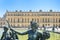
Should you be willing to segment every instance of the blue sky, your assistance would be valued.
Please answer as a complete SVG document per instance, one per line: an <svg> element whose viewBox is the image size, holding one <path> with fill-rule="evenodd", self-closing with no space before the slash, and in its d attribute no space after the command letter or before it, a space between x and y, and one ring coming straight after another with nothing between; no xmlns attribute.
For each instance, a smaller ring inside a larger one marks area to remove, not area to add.
<svg viewBox="0 0 60 40"><path fill-rule="evenodd" d="M47 11L51 9L55 11L60 11L60 0L0 0L0 17L1 17L5 14L6 10L12 11L19 10L24 10L22 11L26 10L26 11L30 10L37 11L41 9L44 11Z"/></svg>

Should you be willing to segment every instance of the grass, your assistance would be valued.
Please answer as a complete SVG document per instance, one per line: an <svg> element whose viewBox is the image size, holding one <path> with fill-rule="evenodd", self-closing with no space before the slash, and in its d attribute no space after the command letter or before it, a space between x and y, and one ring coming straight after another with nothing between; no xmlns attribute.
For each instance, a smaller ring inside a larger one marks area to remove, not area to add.
<svg viewBox="0 0 60 40"><path fill-rule="evenodd" d="M50 32L50 38L47 40L60 40L60 34ZM28 35L18 35L19 39L20 40L27 40L28 39ZM27 30L20 30L20 33L22 31L23 32ZM39 29L39 31L40 31L40 30Z"/></svg>
<svg viewBox="0 0 60 40"><path fill-rule="evenodd" d="M50 38L47 40L60 40L60 34L54 33L50 33Z"/></svg>
<svg viewBox="0 0 60 40"><path fill-rule="evenodd" d="M47 40L60 40L60 34L50 32L50 38ZM19 40L27 40L28 38L28 34L26 35L18 35ZM21 32L25 32L27 30L24 29L20 30L22 29L19 29L15 31ZM39 31L40 31L40 30L39 29ZM0 34L0 36L1 36L1 35Z"/></svg>

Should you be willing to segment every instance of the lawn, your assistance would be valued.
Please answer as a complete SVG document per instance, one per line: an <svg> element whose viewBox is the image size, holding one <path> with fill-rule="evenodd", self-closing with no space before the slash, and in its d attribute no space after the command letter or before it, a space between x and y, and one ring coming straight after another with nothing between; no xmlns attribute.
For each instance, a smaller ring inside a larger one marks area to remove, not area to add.
<svg viewBox="0 0 60 40"><path fill-rule="evenodd" d="M60 40L60 34L50 32L50 38L47 40ZM20 40L27 40L28 39L28 35L18 35L19 39ZM23 32L27 30L20 30L20 33L22 31ZM17 30L16 29L16 31L17 31ZM40 31L40 30L39 29L39 31Z"/></svg>
<svg viewBox="0 0 60 40"><path fill-rule="evenodd" d="M50 32L50 38L47 40L60 40L60 34ZM28 34L26 35L18 35L19 39L20 40L27 40L28 38ZM15 31L21 32L25 32L27 30L25 29L19 29ZM42 32L40 30L37 31ZM1 38L1 34L0 36Z"/></svg>

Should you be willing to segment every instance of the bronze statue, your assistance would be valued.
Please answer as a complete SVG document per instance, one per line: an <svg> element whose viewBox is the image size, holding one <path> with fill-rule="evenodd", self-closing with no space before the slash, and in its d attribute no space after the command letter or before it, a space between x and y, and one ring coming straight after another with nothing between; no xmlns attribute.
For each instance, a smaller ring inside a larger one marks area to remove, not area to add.
<svg viewBox="0 0 60 40"><path fill-rule="evenodd" d="M7 27L4 27L4 31L2 35L1 40L12 40L10 38L10 34L7 33L8 29Z"/></svg>
<svg viewBox="0 0 60 40"><path fill-rule="evenodd" d="M10 25L8 21L6 19L7 24L8 22L8 27L5 26L4 29L4 31L2 35L1 40L18 40L18 37L17 34L13 31L11 29L8 33L9 28L10 29Z"/></svg>
<svg viewBox="0 0 60 40"><path fill-rule="evenodd" d="M45 32L41 33L37 31L38 27L38 24L35 22L31 21L31 30L25 31L27 32L20 33L12 29L11 30L20 35L24 35L28 34L28 40L45 40L49 38L50 36L51 35L47 32Z"/></svg>
<svg viewBox="0 0 60 40"><path fill-rule="evenodd" d="M10 30L10 32L11 40L18 40L18 36L17 35L14 31ZM8 27L11 29L10 25L8 21L8 20L5 21L8 23Z"/></svg>
<svg viewBox="0 0 60 40"><path fill-rule="evenodd" d="M11 31L11 40L18 40L18 38L17 34L13 31Z"/></svg>

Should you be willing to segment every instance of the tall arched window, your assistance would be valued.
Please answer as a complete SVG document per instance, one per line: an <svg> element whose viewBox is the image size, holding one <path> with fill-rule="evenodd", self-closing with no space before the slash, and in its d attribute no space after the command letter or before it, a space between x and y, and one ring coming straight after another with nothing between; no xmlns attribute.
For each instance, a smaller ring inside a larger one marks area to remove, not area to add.
<svg viewBox="0 0 60 40"><path fill-rule="evenodd" d="M57 22L57 17L56 19L56 24Z"/></svg>
<svg viewBox="0 0 60 40"><path fill-rule="evenodd" d="M24 22L26 23L26 17Z"/></svg>
<svg viewBox="0 0 60 40"><path fill-rule="evenodd" d="M50 20L48 17L48 22L49 24Z"/></svg>
<svg viewBox="0 0 60 40"><path fill-rule="evenodd" d="M37 17L37 21L39 24L39 19Z"/></svg>
<svg viewBox="0 0 60 40"><path fill-rule="evenodd" d="M54 25L53 23L53 27L56 27L55 23Z"/></svg>
<svg viewBox="0 0 60 40"><path fill-rule="evenodd" d="M55 23L55 19L53 17L53 23Z"/></svg>
<svg viewBox="0 0 60 40"><path fill-rule="evenodd" d="M22 24L24 21L22 17L22 19Z"/></svg>
<svg viewBox="0 0 60 40"><path fill-rule="evenodd" d="M15 22L15 17L14 19L14 24Z"/></svg>
<svg viewBox="0 0 60 40"><path fill-rule="evenodd" d="M47 23L47 18L45 18L45 23Z"/></svg>
<svg viewBox="0 0 60 40"><path fill-rule="evenodd" d="M29 17L28 19L28 24L29 22Z"/></svg>
<svg viewBox="0 0 60 40"><path fill-rule="evenodd" d="M43 21L41 22L44 22L44 18L42 19Z"/></svg>
<svg viewBox="0 0 60 40"><path fill-rule="evenodd" d="M19 22L19 17L18 19L18 24Z"/></svg>
<svg viewBox="0 0 60 40"><path fill-rule="evenodd" d="M11 24L12 22L12 17L11 19Z"/></svg>
<svg viewBox="0 0 60 40"><path fill-rule="evenodd" d="M60 22L60 17L59 19L59 24Z"/></svg>
<svg viewBox="0 0 60 40"><path fill-rule="evenodd" d="M32 17L32 22L34 20Z"/></svg>
<svg viewBox="0 0 60 40"><path fill-rule="evenodd" d="M8 18L9 23L10 22L10 18Z"/></svg>
<svg viewBox="0 0 60 40"><path fill-rule="evenodd" d="M20 27L19 23L17 26L18 27Z"/></svg>

